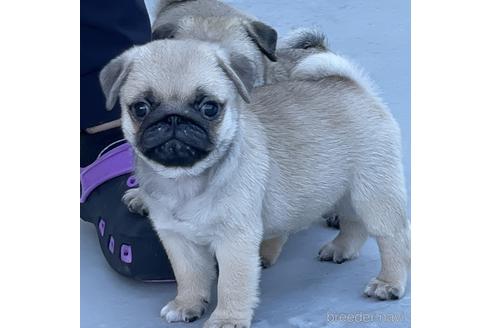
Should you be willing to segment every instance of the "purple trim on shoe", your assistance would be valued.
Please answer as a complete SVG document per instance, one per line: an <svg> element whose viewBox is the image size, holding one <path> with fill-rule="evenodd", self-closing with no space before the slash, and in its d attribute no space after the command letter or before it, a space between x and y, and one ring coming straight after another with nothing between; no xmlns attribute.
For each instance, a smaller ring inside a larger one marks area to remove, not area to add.
<svg viewBox="0 0 492 328"><path fill-rule="evenodd" d="M120 256L121 260L126 263L130 264L132 261L132 250L130 245L123 244L121 245Z"/></svg>
<svg viewBox="0 0 492 328"><path fill-rule="evenodd" d="M112 149L100 157L90 165L84 168L81 168L80 175L82 193L81 194L80 203L84 203L92 191L100 185L113 178L133 172L134 168L133 152L129 144L125 143Z"/></svg>
<svg viewBox="0 0 492 328"><path fill-rule="evenodd" d="M104 235L106 223L105 223L104 219L100 219L98 226L101 237L105 236Z"/></svg>
<svg viewBox="0 0 492 328"><path fill-rule="evenodd" d="M114 236L110 236L108 247L109 251L113 254L114 254L115 241L113 237Z"/></svg>
<svg viewBox="0 0 492 328"><path fill-rule="evenodd" d="M135 176L134 175L130 176L127 180L127 186L130 188L137 188L139 185L137 180Z"/></svg>

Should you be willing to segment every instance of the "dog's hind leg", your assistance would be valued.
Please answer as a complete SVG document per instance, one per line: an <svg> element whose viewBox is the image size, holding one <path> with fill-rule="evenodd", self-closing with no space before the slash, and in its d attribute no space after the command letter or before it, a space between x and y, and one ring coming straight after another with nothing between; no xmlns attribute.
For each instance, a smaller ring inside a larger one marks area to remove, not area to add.
<svg viewBox="0 0 492 328"><path fill-rule="evenodd" d="M334 240L323 245L319 252L319 260L324 261L332 261L336 263L342 263L348 260L355 259L359 254L359 250L367 239L368 234L364 224L356 219L349 219L345 217L340 218L340 231Z"/></svg>
<svg viewBox="0 0 492 328"><path fill-rule="evenodd" d="M353 207L365 225L370 236L375 237L379 248L381 259L381 270L378 276L368 284L364 292L367 296L376 297L382 300L402 298L405 291L410 263L410 229L405 210L406 198L401 169L395 166L393 173L391 167L385 169L384 174L371 175L379 177L376 182L368 180L369 174L359 175L354 184L351 195Z"/></svg>
<svg viewBox="0 0 492 328"><path fill-rule="evenodd" d="M337 215L340 231L333 241L331 241L322 246L318 254L319 261L332 261L336 263L342 263L348 260L355 259L359 254L359 250L367 239L368 235L366 228L362 221L358 218L351 205L350 198L348 195L344 195L339 201L336 207L331 211Z"/></svg>
<svg viewBox="0 0 492 328"><path fill-rule="evenodd" d="M261 244L260 251L261 264L263 268L267 268L274 264L277 260L281 252L283 246L288 239L288 235L284 235L278 237L267 240L263 240Z"/></svg>

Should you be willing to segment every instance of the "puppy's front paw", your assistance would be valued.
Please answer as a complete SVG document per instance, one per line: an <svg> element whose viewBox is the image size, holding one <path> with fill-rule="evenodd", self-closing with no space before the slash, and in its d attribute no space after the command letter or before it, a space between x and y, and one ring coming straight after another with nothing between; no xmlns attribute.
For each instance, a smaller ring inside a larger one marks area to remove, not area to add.
<svg viewBox="0 0 492 328"><path fill-rule="evenodd" d="M148 216L149 213L147 208L142 199L139 193L139 189L137 188L133 188L126 191L122 198L123 203L126 204L130 212L139 214L143 216Z"/></svg>
<svg viewBox="0 0 492 328"><path fill-rule="evenodd" d="M204 324L204 328L250 328L251 325L250 320L230 319L226 319L216 318L212 315L208 321Z"/></svg>
<svg viewBox="0 0 492 328"><path fill-rule="evenodd" d="M159 315L170 323L173 322L192 322L200 318L204 314L206 302L200 302L192 304L188 304L185 302L174 300L163 307Z"/></svg>
<svg viewBox="0 0 492 328"><path fill-rule="evenodd" d="M359 253L348 247L342 246L344 245L339 245L332 241L325 244L320 250L318 254L319 261L332 261L338 264L342 263L348 260L354 259L358 257Z"/></svg>
<svg viewBox="0 0 492 328"><path fill-rule="evenodd" d="M369 297L373 297L377 298L381 300L395 300L401 298L404 294L404 287L399 284L395 283L391 283L383 281L377 278L373 278L369 283L365 289L364 294Z"/></svg>

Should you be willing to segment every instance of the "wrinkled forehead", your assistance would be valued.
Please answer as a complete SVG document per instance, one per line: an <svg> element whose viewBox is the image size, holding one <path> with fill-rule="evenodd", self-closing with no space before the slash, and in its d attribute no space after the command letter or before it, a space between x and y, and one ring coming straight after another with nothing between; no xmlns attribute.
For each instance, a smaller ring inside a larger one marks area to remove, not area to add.
<svg viewBox="0 0 492 328"><path fill-rule="evenodd" d="M201 17L187 16L180 20L175 32L179 36L185 36L192 37L199 40L210 41L223 41L227 39L233 39L237 38L246 39L247 35L244 25L244 20L237 17Z"/></svg>
<svg viewBox="0 0 492 328"><path fill-rule="evenodd" d="M132 59L131 67L124 88L124 96L128 98L138 98L143 93L151 93L162 100L185 101L193 97L198 91L215 96L220 100L225 100L232 85L218 64L215 49L199 43L168 40L151 42L137 50Z"/></svg>
<svg viewBox="0 0 492 328"><path fill-rule="evenodd" d="M246 21L237 17L185 17L180 22L175 34L176 39L192 39L218 43L223 47L229 49L231 53L236 53L248 55L248 53L256 51L256 46L248 34L244 25Z"/></svg>

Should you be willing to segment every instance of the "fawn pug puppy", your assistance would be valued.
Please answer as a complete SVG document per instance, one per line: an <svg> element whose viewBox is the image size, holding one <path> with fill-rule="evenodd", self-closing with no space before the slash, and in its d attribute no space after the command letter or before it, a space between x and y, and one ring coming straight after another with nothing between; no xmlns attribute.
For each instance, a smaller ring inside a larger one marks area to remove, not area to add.
<svg viewBox="0 0 492 328"><path fill-rule="evenodd" d="M381 254L381 271L365 288L366 295L383 299L399 298L404 294L409 266L409 223L405 215L406 201L400 152L399 129L390 112L362 84L342 76L334 76L316 81L286 81L253 89L255 74L253 65L240 54L231 54L214 44L195 40L160 40L130 49L110 62L101 72L100 81L110 109L119 98L122 110L122 129L136 156L136 174L140 184L140 193L149 210L149 216L170 258L177 281L177 297L161 309L161 315L169 321L193 321L202 315L209 300L213 281L216 277L216 260L219 268L217 305L204 327L250 327L254 308L257 304L260 269L260 243L265 240L263 252L276 256L288 234L304 228L335 206L344 213L339 236L322 247L320 257L340 262L354 257L369 235L376 238Z"/></svg>
<svg viewBox="0 0 492 328"><path fill-rule="evenodd" d="M243 55L255 66L255 78L254 85L258 86L296 78L291 73L300 61L314 54L328 53L325 43L325 37L322 33L312 29L301 28L290 33L283 41L283 46L277 50L277 34L275 30L267 25L257 21L252 21L233 16L214 17L186 16L174 24L165 24L165 30L159 34L159 39L195 39L215 43L231 52Z"/></svg>
<svg viewBox="0 0 492 328"><path fill-rule="evenodd" d="M205 17L238 17L252 21L256 20L251 16L246 14L228 5L221 1L215 0L160 0L157 9L156 19L154 21L152 25L153 38L161 39L160 34L162 31L166 32L166 24L176 25L180 19L186 16Z"/></svg>
<svg viewBox="0 0 492 328"><path fill-rule="evenodd" d="M235 52L245 55L256 67L256 73L255 86L276 82L289 79L292 69L299 61L312 54L327 52L324 35L316 30L308 29L299 29L293 32L283 40L283 47L277 50L277 32L271 27L246 14L239 11L220 1L214 0L161 0L159 4L158 13L152 27L152 40L173 38L178 39L195 39L217 43L231 52Z"/></svg>

